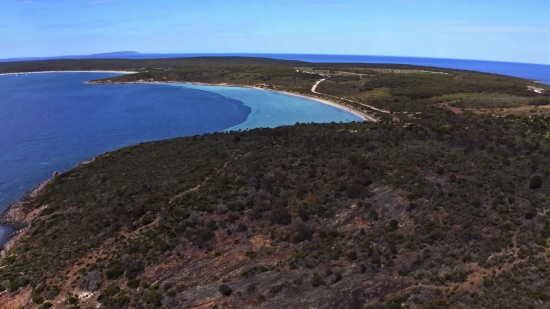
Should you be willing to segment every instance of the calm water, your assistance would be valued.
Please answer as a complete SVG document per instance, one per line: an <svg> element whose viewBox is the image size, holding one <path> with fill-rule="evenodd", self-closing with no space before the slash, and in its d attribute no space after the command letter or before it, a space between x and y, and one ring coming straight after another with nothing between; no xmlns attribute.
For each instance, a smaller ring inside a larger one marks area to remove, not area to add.
<svg viewBox="0 0 550 309"><path fill-rule="evenodd" d="M179 58L209 56L234 56L253 57L270 58L286 60L296 60L310 62L369 63L405 64L436 67L469 70L506 75L524 78L543 82L550 85L550 65L529 64L521 63L487 61L452 59L381 56L347 55L326 55L304 54L265 54L243 53L213 54L137 54L121 55L116 56L110 55L74 56L47 58L33 58L33 60L48 59L61 59L110 58L139 59L170 58ZM5 59L0 62L11 61L15 60Z"/></svg>
<svg viewBox="0 0 550 309"><path fill-rule="evenodd" d="M261 90L232 87L215 87L169 84L85 85L84 81L118 75L113 73L46 73L21 75L0 75L0 211L21 198L24 193L50 177L54 171L64 171L74 167L80 162L94 157L102 153L141 142L241 128L272 127L302 122L359 121L358 117L344 110L310 100ZM0 229L0 243L9 229Z"/></svg>

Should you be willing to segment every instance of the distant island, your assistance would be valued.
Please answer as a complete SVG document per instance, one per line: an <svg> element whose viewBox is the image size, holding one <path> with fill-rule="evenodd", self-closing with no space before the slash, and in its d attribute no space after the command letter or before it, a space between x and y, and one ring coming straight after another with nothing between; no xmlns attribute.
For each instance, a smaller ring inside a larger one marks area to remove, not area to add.
<svg viewBox="0 0 550 309"><path fill-rule="evenodd" d="M550 221L550 86L514 77L466 71L404 65L323 63L237 57L132 60L104 59L0 63L0 73L47 71L116 70L136 73L88 82L94 84L171 82L253 87L302 95L334 103L370 118L358 123L303 124L267 129L226 132L144 143L104 154L69 171L56 175L4 212L0 221L17 229L2 252L0 275L0 303L9 308L346 308L539 308L550 302L548 290Z"/></svg>

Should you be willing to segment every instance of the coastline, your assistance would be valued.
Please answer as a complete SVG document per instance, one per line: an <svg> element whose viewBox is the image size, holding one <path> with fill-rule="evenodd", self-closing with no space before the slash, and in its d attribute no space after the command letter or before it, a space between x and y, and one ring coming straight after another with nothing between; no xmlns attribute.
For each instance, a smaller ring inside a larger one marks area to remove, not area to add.
<svg viewBox="0 0 550 309"><path fill-rule="evenodd" d="M0 225L2 225L13 229L13 231L7 235L5 243L0 244L0 258L4 258L9 250L14 247L20 237L24 235L31 222L37 214L39 214L41 210L48 206L44 206L38 209L29 209L30 203L35 200L55 178L55 176L43 182L31 190L24 194L20 201L10 204L0 215Z"/></svg>
<svg viewBox="0 0 550 309"><path fill-rule="evenodd" d="M359 117L362 121L367 122L378 122L375 118L361 111L351 107L332 101L300 93L295 93L282 90L277 90L254 86L246 85L233 84L221 83L211 83L189 82L167 81L149 81L139 80L141 81L129 82L111 82L107 83L91 82L85 82L85 84L182 84L210 86L234 87L243 88L248 88L261 90L273 92L302 98L311 100L343 110L344 110Z"/></svg>
<svg viewBox="0 0 550 309"><path fill-rule="evenodd" d="M43 192L47 185L53 181L56 177L52 177L25 193L20 200L7 206L5 210L0 213L0 225L14 229L7 235L5 243L0 244L0 258L4 257L7 253L25 233L30 224L33 219L46 205L39 209L29 209L28 206ZM366 114L361 111L332 101L309 95L265 88L256 86L242 85L221 83L217 84L200 83L196 82L154 81L136 81L138 82L110 83L84 82L87 84L164 84L181 84L229 87L249 88L273 92L307 99L343 110L352 114L367 122L378 122L375 118ZM133 74L138 72L126 71L41 71L37 72L5 73L0 74L0 76L5 75L28 74L53 73L92 73L96 72L111 73L120 73ZM97 157L78 163L76 167L91 163L98 158Z"/></svg>
<svg viewBox="0 0 550 309"><path fill-rule="evenodd" d="M112 70L83 70L81 71L42 71L24 72L4 73L0 73L0 76L7 75L19 75L32 74L53 73L117 73L130 74L134 74L139 73L134 71Z"/></svg>
<svg viewBox="0 0 550 309"><path fill-rule="evenodd" d="M282 91L267 89L259 87L248 87L251 88L258 89L294 96L307 99L313 100L323 104L329 105L346 111L351 113L357 116L363 120L361 121L368 122L378 122L375 118L366 114L359 110L335 102L320 98L303 94L289 92L287 91Z"/></svg>
<svg viewBox="0 0 550 309"><path fill-rule="evenodd" d="M203 83L193 82L174 82L170 81L168 82L142 82L145 83L171 83L184 84L199 85L212 86L233 87L248 88L261 90L293 96L311 100L334 107L344 110L357 116L365 122L377 122L377 120L361 111L336 102L300 93L295 93L282 90L277 90L266 88L254 86L244 85L233 85L224 83L216 84Z"/></svg>
<svg viewBox="0 0 550 309"><path fill-rule="evenodd" d="M11 248L16 244L18 239L23 236L33 220L45 207L46 209L48 205L43 206L38 209L31 209L27 208L45 189L59 174L54 172L53 176L35 187L23 195L20 200L9 205L0 214L0 225L11 228L13 230L7 235L5 243L0 243L0 259L4 257ZM74 168L85 166L93 162L102 155L100 155L91 159L80 162Z"/></svg>

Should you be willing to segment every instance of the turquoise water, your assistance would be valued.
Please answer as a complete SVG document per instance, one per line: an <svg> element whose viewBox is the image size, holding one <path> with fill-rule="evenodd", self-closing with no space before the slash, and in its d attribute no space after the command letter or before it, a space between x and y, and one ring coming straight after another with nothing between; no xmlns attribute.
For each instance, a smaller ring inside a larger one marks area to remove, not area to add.
<svg viewBox="0 0 550 309"><path fill-rule="evenodd" d="M218 87L170 84L85 85L84 81L115 76L121 74L92 72L94 73L48 73L20 75L0 75L0 211L21 198L25 192L51 177L54 171L65 171L74 167L79 163L106 152L141 142L207 133L232 129L250 129L260 127L272 127L310 122L337 122L360 121L358 117L344 110L303 98L255 89L234 87ZM10 230L5 228L0 228L0 244Z"/></svg>
<svg viewBox="0 0 550 309"><path fill-rule="evenodd" d="M230 128L227 130L249 129L261 127L274 127L284 125L293 125L297 122L304 123L314 122L323 123L334 121L341 122L362 121L359 117L343 109L328 105L320 103L316 101L296 96L275 92L252 88L196 85L190 84L172 84L177 86L182 87L215 93L230 98L243 102L247 106L251 108L251 112L246 121Z"/></svg>

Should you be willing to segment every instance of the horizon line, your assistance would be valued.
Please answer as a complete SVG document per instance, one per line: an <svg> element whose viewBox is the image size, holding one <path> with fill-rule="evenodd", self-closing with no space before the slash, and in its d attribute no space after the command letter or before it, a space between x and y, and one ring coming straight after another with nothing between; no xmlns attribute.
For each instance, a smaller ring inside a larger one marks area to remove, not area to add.
<svg viewBox="0 0 550 309"><path fill-rule="evenodd" d="M259 55L288 55L317 56L348 56L371 57L405 58L420 59L432 59L447 60L470 61L504 63L522 64L533 65L550 66L550 63L516 62L517 61L496 60L480 59L458 58L433 57L421 56L408 56L386 55L347 54L310 53L290 53L286 52L282 53L268 52L194 52L172 53L146 52L130 51L115 51L111 52L104 52L88 54L72 55L40 56L16 57L0 58L0 62L15 62L32 61L51 60L61 58L69 58L65 60L70 60L70 57L79 57L79 60L92 59L96 58L84 58L82 57L104 56L108 56L111 54L119 54L130 53L134 55L194 55L200 58L200 55L213 56L219 55L222 56ZM139 59L128 58L122 57L115 57L109 59L120 59L137 60ZM182 57L173 57L177 59ZM296 60L300 62L304 60ZM146 58L149 59L156 59L154 58Z"/></svg>

